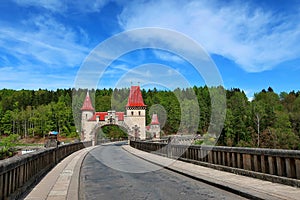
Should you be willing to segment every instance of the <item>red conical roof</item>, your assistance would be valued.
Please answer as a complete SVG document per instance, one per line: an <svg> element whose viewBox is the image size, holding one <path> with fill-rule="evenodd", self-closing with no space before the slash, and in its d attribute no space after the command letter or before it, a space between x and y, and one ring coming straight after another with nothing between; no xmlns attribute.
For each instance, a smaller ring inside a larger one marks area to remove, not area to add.
<svg viewBox="0 0 300 200"><path fill-rule="evenodd" d="M152 117L151 125L158 125L161 123L159 123L157 114L153 114Z"/></svg>
<svg viewBox="0 0 300 200"><path fill-rule="evenodd" d="M142 94L140 90L140 86L131 86L130 92L127 105L125 106L130 107L134 107L147 106L144 103L142 96Z"/></svg>
<svg viewBox="0 0 300 200"><path fill-rule="evenodd" d="M82 107L81 110L82 111L94 111L94 109L92 105L91 99L90 98L89 93L88 91Z"/></svg>

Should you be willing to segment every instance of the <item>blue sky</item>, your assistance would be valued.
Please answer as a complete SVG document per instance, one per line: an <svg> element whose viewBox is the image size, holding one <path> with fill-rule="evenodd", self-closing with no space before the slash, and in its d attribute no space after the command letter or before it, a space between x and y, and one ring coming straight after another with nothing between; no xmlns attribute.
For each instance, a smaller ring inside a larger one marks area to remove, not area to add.
<svg viewBox="0 0 300 200"><path fill-rule="evenodd" d="M171 29L183 34L199 43L207 53L211 56L219 71L226 88L242 88L251 99L253 94L271 86L276 92L296 90L300 90L300 2L295 0L236 1L219 1L215 0L207 1L142 1L102 0L85 1L77 0L4 0L0 4L0 88L23 89L36 89L43 88L52 89L73 87L78 71L91 51L105 40L121 32L138 28L149 27L155 27ZM160 64L166 66L153 65L152 73L156 72L155 76L163 78L167 75L166 68L170 67L173 71L185 77L191 84L200 86L204 84L203 80L195 75L190 64L172 53L150 49L143 49L127 54L114 61L99 84L99 87L115 87L120 79L129 76L126 80L134 82L141 81L136 76L142 77L143 73L135 73L135 77L130 77L129 71L136 67L146 74L145 68L151 68L150 63Z"/></svg>

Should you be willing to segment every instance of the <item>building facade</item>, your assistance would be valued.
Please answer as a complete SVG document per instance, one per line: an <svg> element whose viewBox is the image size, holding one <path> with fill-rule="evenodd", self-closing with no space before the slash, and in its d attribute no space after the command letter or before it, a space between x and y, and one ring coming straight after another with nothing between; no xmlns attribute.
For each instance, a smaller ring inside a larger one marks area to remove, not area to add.
<svg viewBox="0 0 300 200"><path fill-rule="evenodd" d="M121 128L127 132L129 137L135 139L146 140L146 110L147 107L144 103L140 89L140 86L131 86L127 104L125 108L126 109L125 113L112 110L105 112L96 112L93 106L88 92L86 96L81 109L81 141L93 141L95 145L97 142L97 132L102 126L107 125L117 125ZM155 130L160 130L158 120L156 114L156 120L154 124L150 124L151 129L152 134ZM155 133L154 135L159 137L159 133ZM148 130L149 132L150 128L147 128Z"/></svg>

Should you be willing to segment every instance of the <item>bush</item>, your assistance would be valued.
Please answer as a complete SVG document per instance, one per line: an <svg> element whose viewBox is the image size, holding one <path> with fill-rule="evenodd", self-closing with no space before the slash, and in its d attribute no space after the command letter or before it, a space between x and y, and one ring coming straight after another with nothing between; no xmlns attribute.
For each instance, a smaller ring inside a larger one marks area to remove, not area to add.
<svg viewBox="0 0 300 200"><path fill-rule="evenodd" d="M199 139L200 140L195 140L194 143L196 145L202 145L204 141Z"/></svg>
<svg viewBox="0 0 300 200"><path fill-rule="evenodd" d="M16 150L14 147L16 146L17 141L19 137L19 135L17 134L13 134L6 137L1 139L3 140L0 143L1 148L0 151L0 159L2 159L13 156L15 154Z"/></svg>
<svg viewBox="0 0 300 200"><path fill-rule="evenodd" d="M213 138L211 134L207 133L203 135L203 139L199 139L194 142L195 145L215 145L216 139L214 137Z"/></svg>

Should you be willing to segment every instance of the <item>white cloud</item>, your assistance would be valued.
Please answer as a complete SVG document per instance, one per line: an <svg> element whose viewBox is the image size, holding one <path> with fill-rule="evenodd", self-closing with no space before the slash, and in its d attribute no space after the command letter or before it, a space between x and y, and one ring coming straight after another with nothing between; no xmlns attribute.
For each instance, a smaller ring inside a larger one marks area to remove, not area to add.
<svg viewBox="0 0 300 200"><path fill-rule="evenodd" d="M68 5L71 7L75 7L75 9L79 10L79 11L88 13L89 12L100 12L105 5L110 1L108 0L97 0L89 1L77 0L73 0L71 4Z"/></svg>
<svg viewBox="0 0 300 200"><path fill-rule="evenodd" d="M65 4L64 6L64 1L60 0L38 0L40 1L32 0L14 0L16 4L27 7L33 6L36 7L40 7L56 12L61 12L65 10L66 8Z"/></svg>
<svg viewBox="0 0 300 200"><path fill-rule="evenodd" d="M41 8L43 8L50 11L58 13L66 13L70 11L75 11L83 13L100 12L105 5L111 1L107 0L95 0L91 1L79 0L68 0L70 1L57 0L14 0L14 2L21 6L25 7L29 7L31 6Z"/></svg>
<svg viewBox="0 0 300 200"><path fill-rule="evenodd" d="M73 85L74 79L73 81L74 72L72 72L72 77L71 75L70 77L70 72L62 73L61 72L59 76L51 73L42 73L36 70L30 70L19 68L6 66L0 68L0 88L4 88L25 89L23 88L30 89L34 89L45 88L50 89L65 88L69 88L73 86Z"/></svg>
<svg viewBox="0 0 300 200"><path fill-rule="evenodd" d="M138 1L134 1L125 5L123 11L119 17L119 23L126 30L135 28L146 27L157 27L168 28L176 30L186 34L200 43L210 53L218 54L233 60L245 70L251 72L257 72L271 69L277 65L285 61L294 59L299 57L300 46L296 44L300 44L300 25L298 22L300 19L300 14L286 13L279 14L271 10L264 10L249 3L241 2L237 2L229 4L223 4L216 1L189 1L188 3L169 1L154 1L156 0L142 4Z"/></svg>
<svg viewBox="0 0 300 200"><path fill-rule="evenodd" d="M146 64L140 65L133 68L124 72L121 77L113 77L118 80L111 82L116 84L112 88L116 87L119 88L126 87L130 86L131 83L143 85L147 85L160 86L164 88L173 89L180 87L187 87L191 86L186 78L179 72L169 66L155 63L148 63ZM105 84L106 81L102 81L100 84L100 87ZM107 80L108 78L104 79Z"/></svg>
<svg viewBox="0 0 300 200"><path fill-rule="evenodd" d="M126 71L130 70L130 69L127 65L123 64L119 64L121 65L116 65L112 66L112 68L117 70Z"/></svg>
<svg viewBox="0 0 300 200"><path fill-rule="evenodd" d="M122 75L123 73L129 71L130 69L127 65L123 64L119 64L121 65L116 65L108 67L105 71L103 76L102 74L102 77L108 76L112 78L114 78L114 77Z"/></svg>
<svg viewBox="0 0 300 200"><path fill-rule="evenodd" d="M184 60L180 57L176 55L172 55L174 54L168 52L162 51L153 50L154 55L158 58L165 61L170 61L178 63L184 63Z"/></svg>
<svg viewBox="0 0 300 200"><path fill-rule="evenodd" d="M16 27L3 26L0 30L0 51L4 52L8 52L18 61L19 65L28 66L28 64L45 65L55 67L78 67L89 51L89 49L78 43L78 39L82 34L82 30L77 32L73 29L66 26L58 22L50 16L38 16L27 21L23 21L27 28L25 29L15 26ZM1 56L4 60L6 58Z"/></svg>
<svg viewBox="0 0 300 200"><path fill-rule="evenodd" d="M248 101L252 101L254 99L254 95L255 91L251 89L248 89L244 90L244 92L248 99Z"/></svg>
<svg viewBox="0 0 300 200"><path fill-rule="evenodd" d="M5 87L18 89L23 88L30 88L35 89L40 88L50 88L73 87L75 74L73 70L79 67L84 59L88 54L90 50L88 47L88 38L84 30L64 24L58 21L51 15L46 14L41 15L35 15L28 19L24 20L19 24L7 24L0 21L1 28L0 31L0 59L1 63L0 68L0 82L1 88Z"/></svg>

